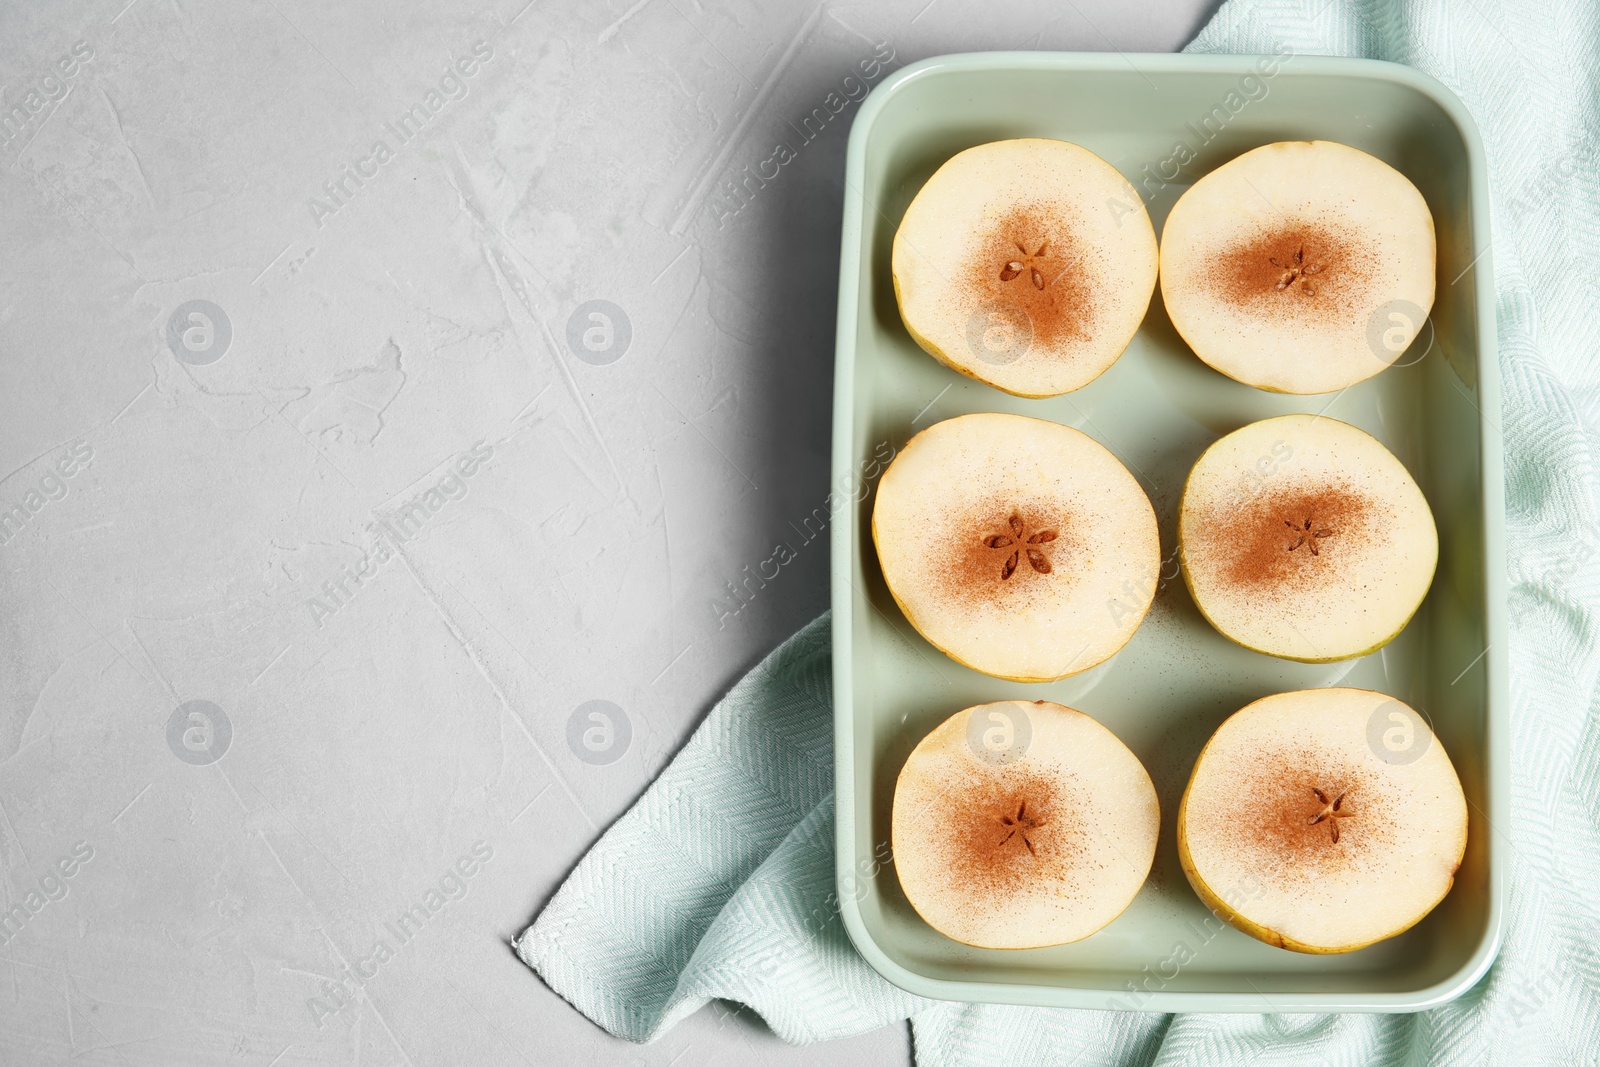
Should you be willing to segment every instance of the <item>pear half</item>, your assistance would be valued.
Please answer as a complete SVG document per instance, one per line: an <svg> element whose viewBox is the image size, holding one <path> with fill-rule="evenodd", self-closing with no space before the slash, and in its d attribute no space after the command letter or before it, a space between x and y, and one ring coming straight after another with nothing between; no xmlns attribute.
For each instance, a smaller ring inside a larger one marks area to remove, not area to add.
<svg viewBox="0 0 1600 1067"><path fill-rule="evenodd" d="M902 319L915 341L938 360L961 373L1017 395L1042 398L1080 388L1109 368L1129 345L1148 307L1157 279L1158 253L1154 231L1140 196L1117 169L1087 149L1061 140L1025 138L981 144L953 156L934 173L907 208L892 243L892 276Z"/></svg>
<svg viewBox="0 0 1600 1067"><path fill-rule="evenodd" d="M934 929L955 940L981 948L1018 949L1062 944L1085 938L1114 920L1133 900L1150 871L1159 825L1159 804L1152 782L1138 758L1102 724L1077 710L1049 702L1004 701L971 707L948 718L916 746L899 775L893 800L891 833L895 868L909 902Z"/></svg>
<svg viewBox="0 0 1600 1067"><path fill-rule="evenodd" d="M1373 437L1348 424L1322 416L1288 415L1252 423L1219 439L1202 454L1187 479L1179 509L1178 540L1183 572L1198 609L1223 635L1248 648L1287 659L1322 663L1367 654L1394 639L1417 610L1431 585L1438 556L1437 532L1428 502L1401 462Z"/></svg>
<svg viewBox="0 0 1600 1067"><path fill-rule="evenodd" d="M1245 153L1199 179L1174 205L1163 227L1160 259L1162 295L1172 324L1201 360L1238 381L1270 391L1305 394L1338 390L1376 374L1395 362L1423 327L1435 296L1435 234L1432 216L1422 195L1403 174L1369 154L1333 141L1273 143Z"/></svg>
<svg viewBox="0 0 1600 1067"><path fill-rule="evenodd" d="M1107 449L1083 433L1060 424L1011 414L977 413L940 421L912 438L881 477L873 510L872 531L886 584L909 621L933 645L974 670L1017 681L1048 681L1085 670L1115 654L1135 632L1152 602L1160 569L1158 529L1151 502L1130 473Z"/></svg>
<svg viewBox="0 0 1600 1067"><path fill-rule="evenodd" d="M1345 953L1398 934L1418 922L1446 896L1465 853L1468 811L1457 774L1438 739L1412 707L1383 694L1351 687L1286 692L1257 700L1226 720L1202 750L1180 804L1177 831L1180 862L1196 893L1218 916L1253 937L1280 947L1306 953Z"/></svg>

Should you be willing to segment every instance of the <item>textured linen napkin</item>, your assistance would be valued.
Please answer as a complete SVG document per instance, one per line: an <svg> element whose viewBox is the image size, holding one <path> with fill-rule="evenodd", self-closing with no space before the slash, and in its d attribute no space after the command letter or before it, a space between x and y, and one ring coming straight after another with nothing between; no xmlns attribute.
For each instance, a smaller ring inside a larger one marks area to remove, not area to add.
<svg viewBox="0 0 1600 1067"><path fill-rule="evenodd" d="M1531 1064L1600 1064L1600 744L1596 686L1600 665L1600 503L1589 433L1600 421L1600 283L1591 252L1600 242L1600 6L1580 0L1420 0L1396 2L1230 0L1189 48L1189 52L1332 54L1405 62L1443 81L1464 100L1480 127L1489 154L1503 403L1499 432L1505 446L1512 637L1512 824L1494 829L1510 847L1510 888L1504 949L1489 976L1457 1002L1419 1015L1169 1015L953 1004L914 998L879 978L850 946L834 904L829 628L826 615L786 642L727 695L646 795L603 836L517 943L518 954L555 990L610 1033L648 1042L714 997L749 1005L786 1041L801 1043L851 1035L910 1017L921 1067L1034 1064Z"/></svg>

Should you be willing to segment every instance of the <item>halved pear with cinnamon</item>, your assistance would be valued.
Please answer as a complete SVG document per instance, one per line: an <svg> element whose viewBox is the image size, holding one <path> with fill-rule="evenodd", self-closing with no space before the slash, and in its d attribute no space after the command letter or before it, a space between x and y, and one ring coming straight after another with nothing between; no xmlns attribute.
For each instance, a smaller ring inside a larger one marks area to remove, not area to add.
<svg viewBox="0 0 1600 1067"><path fill-rule="evenodd" d="M1107 370L1126 349L1148 308L1158 273L1156 236L1141 198L1119 171L1094 153L1070 142L1037 137L980 144L948 159L923 186L905 212L892 244L892 276L901 316L911 336L932 356L959 372L1020 396L1044 397L1077 389Z"/></svg>
<svg viewBox="0 0 1600 1067"><path fill-rule="evenodd" d="M1339 390L1390 367L1423 328L1435 296L1436 247L1433 217L1421 193L1402 173L1366 152L1328 140L1273 143L1245 153L1199 179L1174 205L1163 227L1160 260L1162 297L1173 325L1202 361L1238 381L1270 391L1305 394Z"/></svg>
<svg viewBox="0 0 1600 1067"><path fill-rule="evenodd" d="M879 482L872 520L873 536L887 586L911 624L936 647L975 670L1016 681L1048 681L1085 670L1112 656L1134 634L1154 597L1160 565L1156 519L1150 501L1128 470L1103 446L1077 430L1048 421L1001 413L978 413L942 421L917 434L891 463Z"/></svg>
<svg viewBox="0 0 1600 1067"><path fill-rule="evenodd" d="M1395 638L1417 610L1431 585L1438 554L1437 534L1429 504L1403 464L1376 439L1348 424L1324 416L1288 415L1252 423L1219 439L1203 453L1187 478L1179 508L1178 539L1183 572L1198 609L1223 635L1247 648L1288 659L1322 663L1366 654Z"/></svg>
<svg viewBox="0 0 1600 1067"><path fill-rule="evenodd" d="M899 775L893 800L891 830L894 866L910 904L935 929L954 940L982 948L1017 949L1063 944L1087 937L1119 916L1133 900L1150 871L1159 825L1159 804L1151 779L1136 756L1109 730L1083 712L1045 701L1003 701L971 707L947 719L916 746Z"/></svg>
<svg viewBox="0 0 1600 1067"><path fill-rule="evenodd" d="M1226 720L1201 751L1180 805L1177 832L1180 862L1198 896L1221 918L1253 937L1282 948L1311 953L1348 952L1398 934L1418 922L1444 898L1464 857L1468 810L1455 768L1425 720L1412 707L1381 693L1351 687L1286 692L1255 701Z"/></svg>

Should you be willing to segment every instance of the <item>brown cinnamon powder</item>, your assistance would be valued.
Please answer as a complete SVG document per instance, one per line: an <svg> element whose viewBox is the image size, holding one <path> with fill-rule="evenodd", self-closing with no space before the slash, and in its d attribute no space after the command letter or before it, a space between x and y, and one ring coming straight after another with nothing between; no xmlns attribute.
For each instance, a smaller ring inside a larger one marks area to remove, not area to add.
<svg viewBox="0 0 1600 1067"><path fill-rule="evenodd" d="M1039 583L1061 575L1072 550L1071 528L1059 506L1044 506L1034 502L995 497L953 515L936 534L934 577L946 598L970 607L999 603L1038 588Z"/></svg>
<svg viewBox="0 0 1600 1067"><path fill-rule="evenodd" d="M1058 881L1069 873L1072 860L1082 853L1080 821L1073 809L1071 781L1046 770L1016 766L979 772L949 785L944 853L953 887L975 895L1012 892L1031 880L1042 877Z"/></svg>
<svg viewBox="0 0 1600 1067"><path fill-rule="evenodd" d="M1308 744L1304 747L1262 755L1247 764L1237 776L1229 796L1238 798L1223 811L1190 811L1185 817L1193 824L1205 821L1208 833L1219 834L1229 850L1239 854L1251 868L1281 887L1368 861L1373 852L1397 842L1399 830L1394 823L1395 796L1380 776Z"/></svg>
<svg viewBox="0 0 1600 1067"><path fill-rule="evenodd" d="M1285 485L1240 505L1219 506L1198 524L1194 546L1205 556L1221 560L1220 575L1225 583L1257 593L1298 592L1334 573L1352 552L1382 536L1375 522L1379 505L1345 480L1311 485Z"/></svg>
<svg viewBox="0 0 1600 1067"><path fill-rule="evenodd" d="M1068 343L1089 337L1095 323L1094 298L1089 250L1074 235L1075 224L1070 210L1062 204L1040 201L1017 203L985 232L959 283L970 306L979 307L997 305L1022 311L1031 330L1030 351L1049 351Z"/></svg>
<svg viewBox="0 0 1600 1067"><path fill-rule="evenodd" d="M1221 251L1209 276L1212 289L1226 302L1244 310L1295 315L1330 315L1347 311L1362 297L1374 274L1375 258L1364 242L1340 226L1317 219L1284 219Z"/></svg>

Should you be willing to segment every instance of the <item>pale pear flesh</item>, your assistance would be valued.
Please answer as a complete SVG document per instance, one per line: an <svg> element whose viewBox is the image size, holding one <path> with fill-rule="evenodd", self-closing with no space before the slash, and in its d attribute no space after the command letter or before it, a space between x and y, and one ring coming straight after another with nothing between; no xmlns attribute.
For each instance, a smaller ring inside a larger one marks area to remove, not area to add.
<svg viewBox="0 0 1600 1067"><path fill-rule="evenodd" d="M1115 456L1084 433L1056 423L1003 413L977 413L938 422L910 440L881 477L873 509L872 532L886 585L910 622L931 644L973 669L1011 680L1042 682L1081 672L1109 658L1129 640L1150 608L1160 573L1160 543L1154 511L1141 486Z"/></svg>
<svg viewBox="0 0 1600 1067"><path fill-rule="evenodd" d="M956 941L982 948L1023 949L1075 942L1105 927L1128 907L1145 881L1153 859L1160 818L1155 788L1140 761L1115 735L1087 714L1050 702L1002 701L969 708L947 719L916 746L898 777L891 816L894 865L908 901L930 926Z"/></svg>
<svg viewBox="0 0 1600 1067"><path fill-rule="evenodd" d="M1182 571L1198 608L1220 633L1245 647L1284 658L1321 663L1370 653L1397 636L1427 596L1438 560L1438 534L1427 500L1402 463L1377 440L1356 427L1325 416L1287 415L1252 423L1219 439L1198 459L1187 479L1179 509L1178 538Z"/></svg>
<svg viewBox="0 0 1600 1067"><path fill-rule="evenodd" d="M1435 296L1436 240L1432 214L1420 191L1397 170L1365 152L1328 140L1272 143L1242 154L1203 177L1182 195L1169 214L1161 234L1160 283L1166 311L1174 327L1201 360L1227 376L1264 390L1298 394L1324 393L1345 388L1389 368L1425 329Z"/></svg>
<svg viewBox="0 0 1600 1067"><path fill-rule="evenodd" d="M1156 284L1159 253L1154 231L1140 196L1116 168L1080 145L1053 139L1023 138L976 145L947 160L916 194L897 229L891 254L893 283L902 320L913 339L934 358L961 373L1016 395L1041 398L1079 389L1108 369L1130 344L1148 308Z"/></svg>
<svg viewBox="0 0 1600 1067"><path fill-rule="evenodd" d="M1458 776L1440 740L1414 708L1385 694L1350 687L1278 693L1250 704L1225 721L1202 750L1180 804L1178 826L1179 860L1197 894L1221 917L1250 936L1282 948L1309 953L1348 952L1396 935L1423 919L1448 893L1464 856L1468 830L1467 807Z"/></svg>

